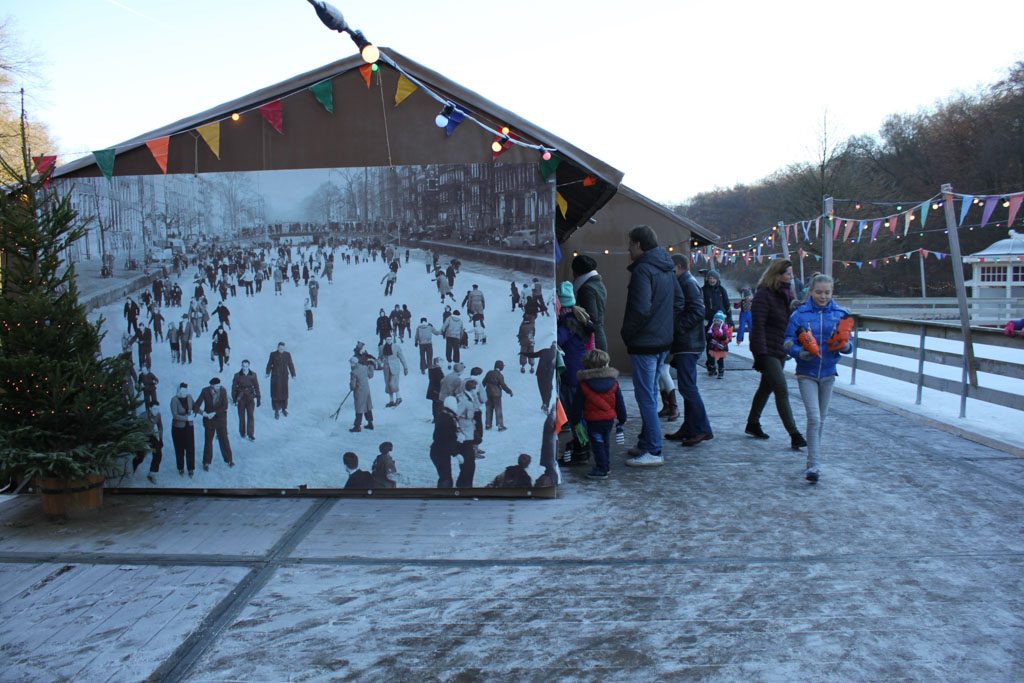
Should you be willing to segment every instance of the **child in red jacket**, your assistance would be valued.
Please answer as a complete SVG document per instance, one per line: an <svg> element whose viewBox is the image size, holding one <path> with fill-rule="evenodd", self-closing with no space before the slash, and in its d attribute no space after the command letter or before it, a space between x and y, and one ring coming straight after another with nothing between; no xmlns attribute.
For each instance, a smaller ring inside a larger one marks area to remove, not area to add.
<svg viewBox="0 0 1024 683"><path fill-rule="evenodd" d="M718 310L714 315L712 322L707 331L708 347L708 363L709 375L716 374L711 370L715 367L711 363L717 363L717 378L724 379L725 359L728 355L728 346L732 338L732 329L726 322L726 315Z"/></svg>
<svg viewBox="0 0 1024 683"><path fill-rule="evenodd" d="M606 352L593 348L584 355L581 369L577 375L579 386L569 410L568 420L575 425L584 420L591 441L595 464L587 476L593 478L606 478L610 470L609 448L616 417L620 426L625 423L627 417L624 400L617 379L619 373L615 368L609 367L610 357Z"/></svg>

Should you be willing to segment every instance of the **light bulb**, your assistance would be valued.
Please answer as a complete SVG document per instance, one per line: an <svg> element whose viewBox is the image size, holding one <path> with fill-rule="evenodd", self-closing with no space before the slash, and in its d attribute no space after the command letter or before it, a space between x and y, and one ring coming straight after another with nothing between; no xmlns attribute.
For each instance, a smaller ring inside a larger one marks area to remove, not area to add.
<svg viewBox="0 0 1024 683"><path fill-rule="evenodd" d="M509 134L510 130L507 126L501 128L501 134L506 136Z"/></svg>
<svg viewBox="0 0 1024 683"><path fill-rule="evenodd" d="M361 55L364 61L371 64L376 63L380 56L379 48L372 44L366 44L361 51Z"/></svg>
<svg viewBox="0 0 1024 683"><path fill-rule="evenodd" d="M1009 200L1004 198L1002 202L1002 207L1004 208L1008 208L1009 206Z"/></svg>
<svg viewBox="0 0 1024 683"><path fill-rule="evenodd" d="M491 148L494 153L500 153L502 150L502 143L498 140L494 140L496 141L492 142Z"/></svg>
<svg viewBox="0 0 1024 683"><path fill-rule="evenodd" d="M545 151L542 155L542 159L545 161L549 161L551 158L551 153L547 151Z"/></svg>
<svg viewBox="0 0 1024 683"><path fill-rule="evenodd" d="M931 207L933 210L937 210L939 208L939 204L937 203L932 203Z"/></svg>
<svg viewBox="0 0 1024 683"><path fill-rule="evenodd" d="M444 128L448 125L449 119L443 114L438 114L435 119L435 125L439 128Z"/></svg>
<svg viewBox="0 0 1024 683"><path fill-rule="evenodd" d="M605 255L608 255L609 254L609 250L607 249L605 249L604 252Z"/></svg>
<svg viewBox="0 0 1024 683"><path fill-rule="evenodd" d="M236 112L231 114L231 117L232 121L237 121L240 119L240 115Z"/></svg>
<svg viewBox="0 0 1024 683"><path fill-rule="evenodd" d="M376 63L372 63L371 70L371 71L375 73L379 71L379 65Z"/></svg>

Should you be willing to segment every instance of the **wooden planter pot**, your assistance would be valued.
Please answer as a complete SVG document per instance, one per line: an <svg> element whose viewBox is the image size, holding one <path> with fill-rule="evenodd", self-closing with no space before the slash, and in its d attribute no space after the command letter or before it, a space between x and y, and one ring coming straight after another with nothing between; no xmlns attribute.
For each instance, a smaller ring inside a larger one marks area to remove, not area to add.
<svg viewBox="0 0 1024 683"><path fill-rule="evenodd" d="M49 517L71 518L87 516L96 512L102 507L104 476L100 474L92 474L80 480L39 479L38 484L42 498L43 512Z"/></svg>

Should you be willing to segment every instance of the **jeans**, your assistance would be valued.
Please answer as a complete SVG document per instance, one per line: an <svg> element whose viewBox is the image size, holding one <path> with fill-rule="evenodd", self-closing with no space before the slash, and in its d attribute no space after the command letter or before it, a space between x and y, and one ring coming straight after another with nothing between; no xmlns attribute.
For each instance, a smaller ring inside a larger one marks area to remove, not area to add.
<svg viewBox="0 0 1024 683"><path fill-rule="evenodd" d="M675 383L672 379L668 364L662 365L658 375L658 382L660 390L668 392L673 392L676 388Z"/></svg>
<svg viewBox="0 0 1024 683"><path fill-rule="evenodd" d="M752 313L749 311L739 313L739 320L736 337L738 343L743 343L745 332L750 332L752 321Z"/></svg>
<svg viewBox="0 0 1024 683"><path fill-rule="evenodd" d="M614 420L602 420L600 421L586 421L587 432L590 438L591 450L594 456L595 468L602 472L608 472L610 469L609 449L614 425Z"/></svg>
<svg viewBox="0 0 1024 683"><path fill-rule="evenodd" d="M797 380L807 419L806 433L807 447L807 470L817 469L819 462L823 425L831 397L836 377L832 376L818 379L806 376L798 376Z"/></svg>
<svg viewBox="0 0 1024 683"><path fill-rule="evenodd" d="M760 382L754 396L747 420L748 425L759 424L761 415L769 397L774 393L776 406L779 415L787 432L791 435L798 433L788 398L788 388L783 368L783 361L775 357L769 356L761 356L762 367Z"/></svg>
<svg viewBox="0 0 1024 683"><path fill-rule="evenodd" d="M649 453L653 455L661 455L662 447L662 434L658 414L657 394L658 390L658 377L667 356L666 351L655 354L642 354L630 355L633 374L634 393L639 409L642 425L637 446L642 453Z"/></svg>
<svg viewBox="0 0 1024 683"><path fill-rule="evenodd" d="M676 353L673 357L673 365L677 372L677 378L679 391L683 399L683 437L690 437L700 434L713 434L704 403L698 389L696 368L700 353Z"/></svg>

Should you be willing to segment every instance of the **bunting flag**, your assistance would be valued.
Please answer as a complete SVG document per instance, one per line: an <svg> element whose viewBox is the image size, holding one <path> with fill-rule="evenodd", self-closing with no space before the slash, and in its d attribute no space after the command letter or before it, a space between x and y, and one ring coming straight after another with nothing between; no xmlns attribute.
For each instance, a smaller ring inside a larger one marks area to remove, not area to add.
<svg viewBox="0 0 1024 683"><path fill-rule="evenodd" d="M598 181L596 177L592 175L587 175L582 182L582 187L591 187L597 185Z"/></svg>
<svg viewBox="0 0 1024 683"><path fill-rule="evenodd" d="M843 219L838 219L840 220L835 221L833 232L833 241L837 240L838 238L844 222Z"/></svg>
<svg viewBox="0 0 1024 683"><path fill-rule="evenodd" d="M1014 221L1024 199L1024 195L1020 194L1009 197L1009 210L1007 227L1011 227Z"/></svg>
<svg viewBox="0 0 1024 683"><path fill-rule="evenodd" d="M981 224L981 227L985 227L991 216L995 208L999 198L994 196L990 196L985 200Z"/></svg>
<svg viewBox="0 0 1024 683"><path fill-rule="evenodd" d="M898 224L899 215L894 215L889 217L889 225L890 233L894 235Z"/></svg>
<svg viewBox="0 0 1024 683"><path fill-rule="evenodd" d="M539 169L544 181L548 181L550 177L557 169L561 161L559 157L552 155L550 159L546 161L542 159L539 163Z"/></svg>
<svg viewBox="0 0 1024 683"><path fill-rule="evenodd" d="M450 137L456 128L464 121L466 112L456 106L448 117L448 122L445 128L445 133L446 137Z"/></svg>
<svg viewBox="0 0 1024 683"><path fill-rule="evenodd" d="M554 244L555 261L557 265L562 259L562 254L559 243L555 239Z"/></svg>
<svg viewBox="0 0 1024 683"><path fill-rule="evenodd" d="M167 173L168 154L169 142L169 136L165 136L153 140L147 141L146 145L150 151L163 174Z"/></svg>
<svg viewBox="0 0 1024 683"><path fill-rule="evenodd" d="M928 257L929 251L926 249L921 248L923 249L919 249L919 253L922 259L922 260Z"/></svg>
<svg viewBox="0 0 1024 683"><path fill-rule="evenodd" d="M315 98L324 108L329 113L334 113L333 96L333 88L332 83L329 79L320 82L309 87L309 91L313 93Z"/></svg>
<svg viewBox="0 0 1024 683"><path fill-rule="evenodd" d="M561 432L563 426L569 422L560 400L556 398L556 413L554 433L557 434Z"/></svg>
<svg viewBox="0 0 1024 683"><path fill-rule="evenodd" d="M820 235L820 229L821 217L818 217L815 221L815 239L818 239ZM829 219L826 219L826 224L828 223Z"/></svg>
<svg viewBox="0 0 1024 683"><path fill-rule="evenodd" d="M558 192L556 192L555 200L559 210L564 220L566 216L568 205L567 200Z"/></svg>
<svg viewBox="0 0 1024 683"><path fill-rule="evenodd" d="M958 225L962 225L963 222L973 202L974 196L972 195L964 195L962 199L962 203L960 217Z"/></svg>
<svg viewBox="0 0 1024 683"><path fill-rule="evenodd" d="M878 219L874 221L873 220L870 238L871 241L875 241L878 232L880 228L882 223L881 219ZM858 241L860 240L860 236L858 234Z"/></svg>
<svg viewBox="0 0 1024 683"><path fill-rule="evenodd" d="M101 150L92 152L95 161L103 176L111 181L113 171L116 153L116 148Z"/></svg>
<svg viewBox="0 0 1024 683"><path fill-rule="evenodd" d="M848 240L854 226L854 222L852 219L846 221L846 223L843 234L843 240L844 242Z"/></svg>
<svg viewBox="0 0 1024 683"><path fill-rule="evenodd" d="M36 170L43 179L43 185L44 189L48 189L51 181L50 174L54 168L57 157L56 155L41 155L33 157L33 160Z"/></svg>
<svg viewBox="0 0 1024 683"><path fill-rule="evenodd" d="M411 81L403 75L400 74L395 95L395 107L397 107L411 94L419 88Z"/></svg>
<svg viewBox="0 0 1024 683"><path fill-rule="evenodd" d="M789 232L790 226L785 224L783 225L784 231L783 229L785 239L788 244L789 238Z"/></svg>
<svg viewBox="0 0 1024 683"><path fill-rule="evenodd" d="M928 213L930 206L930 202L926 201L920 205L921 215L920 226L923 231L926 222Z"/></svg>
<svg viewBox="0 0 1024 683"><path fill-rule="evenodd" d="M196 129L200 135L207 144L215 156L220 160L220 122L216 121L200 127Z"/></svg>
<svg viewBox="0 0 1024 683"><path fill-rule="evenodd" d="M368 90L371 86L372 76L373 72L372 68L373 64L366 64L358 68L360 74L365 82Z"/></svg>
<svg viewBox="0 0 1024 683"><path fill-rule="evenodd" d="M912 211L905 213L904 216L904 225L903 236L906 236L908 234L913 213Z"/></svg>
<svg viewBox="0 0 1024 683"><path fill-rule="evenodd" d="M751 259L749 253L745 252L743 254L743 259L746 265L749 265Z"/></svg>
<svg viewBox="0 0 1024 683"><path fill-rule="evenodd" d="M283 113L282 100L279 99L259 107L259 111L262 116L279 134L283 134Z"/></svg>
<svg viewBox="0 0 1024 683"><path fill-rule="evenodd" d="M506 136L500 135L496 135L492 141L492 143L500 143L500 147L499 151L494 151L493 145L491 149L492 162L500 156L506 151L512 147L513 143L512 141L514 136L510 134Z"/></svg>
<svg viewBox="0 0 1024 683"><path fill-rule="evenodd" d="M805 221L801 224L805 242L806 241L809 241L809 231L810 221Z"/></svg>

